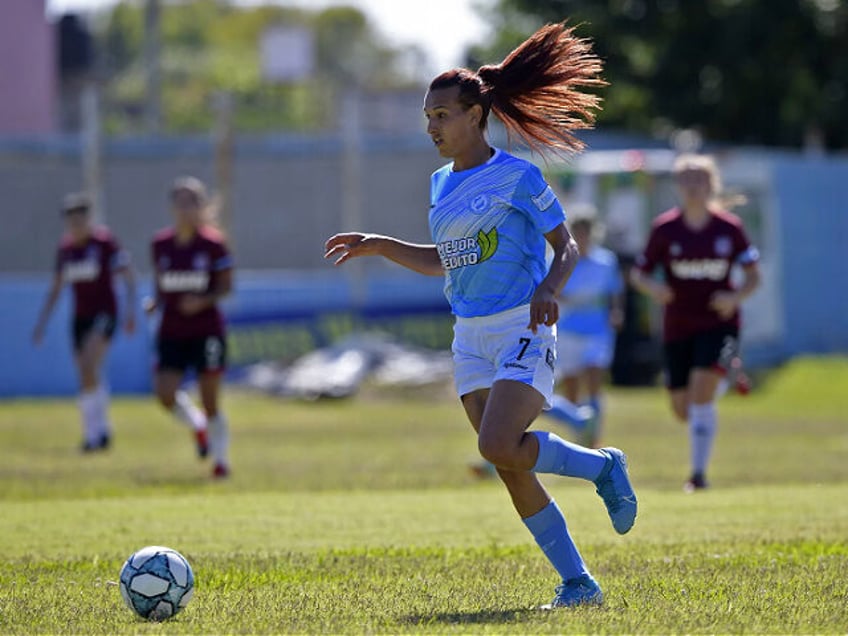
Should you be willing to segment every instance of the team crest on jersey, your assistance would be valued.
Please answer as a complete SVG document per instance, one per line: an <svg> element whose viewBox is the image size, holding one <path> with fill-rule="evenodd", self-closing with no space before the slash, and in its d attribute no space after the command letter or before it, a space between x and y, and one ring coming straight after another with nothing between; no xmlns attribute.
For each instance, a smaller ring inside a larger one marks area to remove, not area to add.
<svg viewBox="0 0 848 636"><path fill-rule="evenodd" d="M471 211L475 213L481 213L485 212L489 209L490 205L490 196L483 194L474 197L471 202L470 207Z"/></svg>
<svg viewBox="0 0 848 636"><path fill-rule="evenodd" d="M678 242L672 242L669 247L669 252L671 256L675 257L680 256L682 252L682 248Z"/></svg>
<svg viewBox="0 0 848 636"><path fill-rule="evenodd" d="M85 259L93 261L99 261L100 257L100 248L96 245L90 245L87 249Z"/></svg>
<svg viewBox="0 0 848 636"><path fill-rule="evenodd" d="M726 236L721 236L716 238L714 245L714 250L717 255L726 257L730 255L732 248L732 243L730 238Z"/></svg>
<svg viewBox="0 0 848 636"><path fill-rule="evenodd" d="M193 269L198 270L207 270L209 266L210 259L208 253L199 253L194 256L192 263Z"/></svg>

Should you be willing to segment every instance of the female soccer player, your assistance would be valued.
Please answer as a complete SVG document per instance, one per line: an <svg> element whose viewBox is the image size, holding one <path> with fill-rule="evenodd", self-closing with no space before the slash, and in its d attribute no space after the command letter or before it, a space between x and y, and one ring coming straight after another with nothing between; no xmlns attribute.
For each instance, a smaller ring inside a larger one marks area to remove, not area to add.
<svg viewBox="0 0 848 636"><path fill-rule="evenodd" d="M681 205L665 212L655 219L646 247L630 274L631 284L664 307L663 332L666 384L669 391L672 411L683 422L688 422L691 451L692 473L684 488L687 492L707 488L706 473L717 428L715 400L721 379L727 370L720 364L725 352L736 350L740 323L739 306L759 285L758 250L749 243L741 219L717 206L717 197L721 191L720 175L712 157L701 155L683 155L676 160L673 170L681 199ZM742 266L744 280L737 289L731 283L731 270L736 263ZM665 276L663 281L652 278L653 271L659 267Z"/></svg>
<svg viewBox="0 0 848 636"><path fill-rule="evenodd" d="M126 288L126 301L124 311L124 330L129 334L135 329L135 282L128 255L107 227L93 224L90 213L91 205L87 196L81 193L72 193L65 198L63 209L66 231L58 246L54 277L33 332L33 342L38 345L42 341L46 325L65 283L71 284L73 292L73 311L72 334L75 364L80 380L79 408L81 413L83 433L82 452L89 452L108 449L111 441L112 429L108 414L109 391L101 372L117 322L118 310L113 278L120 273Z"/></svg>
<svg viewBox="0 0 848 636"><path fill-rule="evenodd" d="M551 399L556 351L557 296L577 259L576 246L564 223L566 215L536 166L489 145L485 134L490 111L533 149L569 152L581 147L571 131L591 126L599 99L578 89L604 84L598 77L602 65L586 40L573 36L573 29L557 23L543 27L511 53L501 64L484 66L477 71L453 68L432 80L423 105L429 134L440 155L453 161L432 174L429 221L434 244L414 244L386 236L353 232L338 234L327 240L325 256L340 264L354 257L377 254L423 274L445 277L445 293L455 315L454 359L456 387L469 420L477 433L481 456L495 465L519 515L562 578L551 607L602 603L603 595L569 535L564 516L537 478L537 473L554 473L594 481L618 533L626 533L633 525L637 507L622 451L615 449L592 450L567 442L552 433L526 430ZM549 269L545 257L546 240L555 252Z"/></svg>
<svg viewBox="0 0 848 636"><path fill-rule="evenodd" d="M613 252L596 243L597 226L594 209L585 208L580 214L571 213L569 227L578 246L580 257L560 296L560 316L557 326L557 364L556 375L566 399L564 413L559 403L563 400L555 395L554 406L548 413L555 417L561 417L579 430L581 443L590 447L597 447L602 427L602 392L605 376L612 361L615 345L615 333L623 321L623 283L617 258ZM589 408L590 415L582 425L571 416L575 404L581 403L581 397Z"/></svg>
<svg viewBox="0 0 848 636"><path fill-rule="evenodd" d="M155 392L161 404L194 430L199 455L203 459L210 450L214 460L213 476L217 478L227 477L230 471L228 458L229 440L227 420L219 408L221 377L226 363L226 340L224 318L217 302L231 291L233 262L223 234L212 225L209 218L210 208L204 183L193 177L181 177L174 182L170 191L170 200L175 224L156 233L152 243L152 261L155 274L156 297L147 303L146 310L152 312L161 307L162 314L157 337L158 357L155 378ZM200 410L180 386L189 370L196 371L204 413Z"/></svg>

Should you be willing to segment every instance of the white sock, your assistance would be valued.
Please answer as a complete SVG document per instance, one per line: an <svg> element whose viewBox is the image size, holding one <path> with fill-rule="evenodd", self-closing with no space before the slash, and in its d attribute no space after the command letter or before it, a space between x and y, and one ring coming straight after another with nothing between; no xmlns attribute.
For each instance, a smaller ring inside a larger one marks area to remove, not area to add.
<svg viewBox="0 0 848 636"><path fill-rule="evenodd" d="M175 402L172 411L177 418L195 430L202 430L206 428L207 424L206 418L202 411L197 407L188 394L184 391L178 390L175 395Z"/></svg>
<svg viewBox="0 0 848 636"><path fill-rule="evenodd" d="M693 473L705 474L708 465L717 428L717 417L716 408L713 402L703 404L690 404L688 411L688 419L691 450L691 458Z"/></svg>
<svg viewBox="0 0 848 636"><path fill-rule="evenodd" d="M112 428L108 413L110 400L110 394L107 386L101 383L95 391L97 401L98 413L97 422L100 436L111 436L111 432Z"/></svg>
<svg viewBox="0 0 848 636"><path fill-rule="evenodd" d="M715 394L715 400L725 395L730 388L730 384L726 376L724 376L718 382Z"/></svg>
<svg viewBox="0 0 848 636"><path fill-rule="evenodd" d="M80 411L82 420L84 441L90 444L97 444L100 438L99 413L99 402L97 390L80 393L78 404Z"/></svg>
<svg viewBox="0 0 848 636"><path fill-rule="evenodd" d="M229 434L227 418L223 414L219 413L215 416L208 419L209 434L209 444L211 454L216 465L229 466Z"/></svg>

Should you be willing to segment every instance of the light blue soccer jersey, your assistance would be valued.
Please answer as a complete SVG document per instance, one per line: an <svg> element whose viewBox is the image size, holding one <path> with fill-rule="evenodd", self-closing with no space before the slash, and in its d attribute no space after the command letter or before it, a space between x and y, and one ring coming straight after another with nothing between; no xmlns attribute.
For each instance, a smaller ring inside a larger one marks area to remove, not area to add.
<svg viewBox="0 0 848 636"><path fill-rule="evenodd" d="M545 234L565 220L565 214L555 195L536 166L501 150L497 151L484 165L458 172L452 171L452 164L445 165L431 176L430 230L446 274L444 291L454 314L461 317L473 317L490 315L529 303L536 288L547 273Z"/></svg>
<svg viewBox="0 0 848 636"><path fill-rule="evenodd" d="M610 296L621 293L623 285L617 258L613 252L600 246L594 246L587 255L580 258L562 292L561 315L558 325L558 330L584 335L601 335L612 329L609 322Z"/></svg>

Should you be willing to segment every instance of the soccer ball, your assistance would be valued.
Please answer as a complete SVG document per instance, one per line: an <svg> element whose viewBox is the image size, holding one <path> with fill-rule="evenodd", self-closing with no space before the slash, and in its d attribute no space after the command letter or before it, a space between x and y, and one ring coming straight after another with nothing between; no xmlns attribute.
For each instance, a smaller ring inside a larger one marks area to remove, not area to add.
<svg viewBox="0 0 848 636"><path fill-rule="evenodd" d="M170 548L159 546L149 546L141 549L131 555L122 567L120 574L120 591L123 599L129 608L146 620L163 621L175 615L188 604L193 594L194 576L190 564L180 553Z"/></svg>

